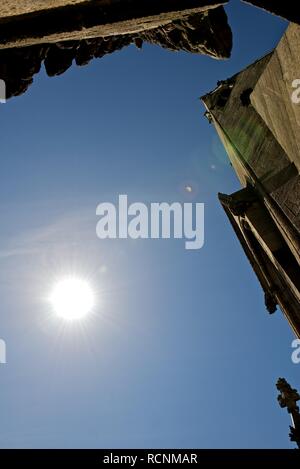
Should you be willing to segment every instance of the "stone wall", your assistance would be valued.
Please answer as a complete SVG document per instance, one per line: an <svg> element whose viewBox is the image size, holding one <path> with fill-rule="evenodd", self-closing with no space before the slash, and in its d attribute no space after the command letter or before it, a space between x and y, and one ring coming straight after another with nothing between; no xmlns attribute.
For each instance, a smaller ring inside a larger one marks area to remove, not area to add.
<svg viewBox="0 0 300 469"><path fill-rule="evenodd" d="M297 88L300 89L300 56L299 52L300 42L300 27L292 23L288 28L261 76L251 96L251 101L257 111L261 116L273 133L275 137L286 152L292 162L294 162L300 173L300 102L293 102L292 96L295 91L293 84L294 80L298 80ZM300 91L298 94L300 99Z"/></svg>
<svg viewBox="0 0 300 469"><path fill-rule="evenodd" d="M41 10L15 16L0 16L0 48L8 48L34 45L44 43L54 43L66 40L79 40L123 34L133 34L166 25L174 21L187 19L191 14L202 13L227 3L227 0L92 0L69 5L68 1L64 2L66 6L59 8L45 8ZM45 1L46 6L53 3Z"/></svg>
<svg viewBox="0 0 300 469"><path fill-rule="evenodd" d="M59 8L60 7L74 5L86 2L86 0L1 0L0 9L0 18L8 17L27 14L47 9Z"/></svg>
<svg viewBox="0 0 300 469"><path fill-rule="evenodd" d="M43 62L48 76L54 76L63 73L74 63L80 66L87 65L91 60L100 58L134 43L140 49L144 42L156 44L173 51L183 50L188 52L208 55L215 58L226 58L230 56L232 45L232 36L223 7L218 7L220 3L213 0L177 0L151 1L139 0L139 8L136 7L136 0L101 0L91 2L76 2L76 5L59 10L51 8L44 13L25 14L1 19L1 6L0 10L0 56L0 78L6 82L7 98L24 93L32 83L34 75L39 72ZM44 5L50 6L54 3L46 1ZM36 7L42 3L37 1ZM124 10L126 5L131 8ZM116 7L122 5L121 10ZM20 6L19 12L23 11ZM145 17L146 12L150 15Z"/></svg>

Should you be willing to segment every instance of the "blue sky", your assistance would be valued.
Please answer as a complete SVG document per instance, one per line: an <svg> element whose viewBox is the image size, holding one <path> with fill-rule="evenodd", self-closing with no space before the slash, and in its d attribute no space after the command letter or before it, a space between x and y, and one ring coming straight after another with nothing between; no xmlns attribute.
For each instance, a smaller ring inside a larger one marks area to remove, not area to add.
<svg viewBox="0 0 300 469"><path fill-rule="evenodd" d="M208 57L169 52L147 44L140 52L132 46L83 68L73 67L62 76L49 79L43 71L26 94L0 107L1 130L0 239L0 294L1 300L0 335L7 343L7 365L0 365L0 448L48 448L135 448L286 448L293 447L288 438L289 416L277 404L275 382L281 375L300 388L299 369L291 360L293 335L280 311L270 317L264 307L262 291L217 199L217 192L231 193L240 187L215 132L203 116L204 110L198 97L214 88L218 80L227 78L270 50L277 44L287 25L284 21L234 0L227 10L234 35L234 49L230 61L216 61ZM118 194L128 194L129 202L192 201L182 188L189 183L196 189L193 202L205 202L205 245L200 251L186 251L182 240L99 240L96 236L96 206L101 202L117 202ZM51 312L46 299L55 281L71 273L89 279L99 298L99 305L94 315L81 325L63 325Z"/></svg>

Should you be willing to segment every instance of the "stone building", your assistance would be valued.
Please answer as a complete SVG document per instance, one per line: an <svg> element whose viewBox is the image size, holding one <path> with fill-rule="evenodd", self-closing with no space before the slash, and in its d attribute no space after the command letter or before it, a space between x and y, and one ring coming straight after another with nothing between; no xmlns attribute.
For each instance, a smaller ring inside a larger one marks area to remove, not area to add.
<svg viewBox="0 0 300 469"><path fill-rule="evenodd" d="M274 313L278 304L285 315L296 335L300 338L300 26L291 23L276 49L231 78L227 80L219 82L217 88L202 98L209 121L213 123L228 154L231 163L243 188L232 195L219 194L220 201L231 224L261 284L264 293L266 307L270 313Z"/></svg>

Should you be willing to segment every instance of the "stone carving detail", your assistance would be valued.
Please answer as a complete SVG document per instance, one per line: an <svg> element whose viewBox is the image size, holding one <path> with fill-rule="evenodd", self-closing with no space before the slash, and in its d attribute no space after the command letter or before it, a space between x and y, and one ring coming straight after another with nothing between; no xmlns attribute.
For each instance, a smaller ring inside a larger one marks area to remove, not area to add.
<svg viewBox="0 0 300 469"><path fill-rule="evenodd" d="M209 55L218 58L229 58L232 45L232 35L229 29L221 31L216 25L226 23L227 19L225 11L221 8L217 8L204 13L191 15L187 20L178 20L161 27L154 30L149 30L139 35L142 39L153 44L157 44L170 50L176 51L183 50L189 52ZM214 31L213 35L210 33Z"/></svg>
<svg viewBox="0 0 300 469"><path fill-rule="evenodd" d="M257 201L257 197L252 187L249 184L246 188L242 189L231 195L220 193L218 194L219 198L223 205L229 208L233 215L240 217L244 217L247 211L253 204L253 203Z"/></svg>
<svg viewBox="0 0 300 469"><path fill-rule="evenodd" d="M270 314L274 314L276 312L278 303L274 292L269 290L265 292L264 297L265 301L265 305L267 310Z"/></svg>
<svg viewBox="0 0 300 469"><path fill-rule="evenodd" d="M290 426L290 434L289 434L291 441L296 442L300 450L300 418L299 407L296 402L300 400L300 396L296 389L293 389L287 381L283 378L279 378L277 382L276 386L280 393L278 396L278 400L279 404L282 408L286 407L289 414L291 414L293 425L294 426Z"/></svg>

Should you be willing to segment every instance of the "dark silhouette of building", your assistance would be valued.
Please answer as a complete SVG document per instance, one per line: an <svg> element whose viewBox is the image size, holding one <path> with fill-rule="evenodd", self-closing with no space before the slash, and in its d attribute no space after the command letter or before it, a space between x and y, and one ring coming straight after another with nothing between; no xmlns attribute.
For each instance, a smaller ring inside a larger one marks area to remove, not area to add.
<svg viewBox="0 0 300 469"><path fill-rule="evenodd" d="M290 440L297 443L299 450L300 448L300 417L299 408L297 403L300 399L300 396L296 389L293 389L287 381L283 378L279 378L276 385L277 389L281 392L278 396L278 400L279 404L282 408L286 408L291 417L292 424L290 427Z"/></svg>

